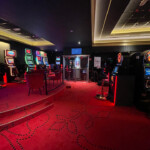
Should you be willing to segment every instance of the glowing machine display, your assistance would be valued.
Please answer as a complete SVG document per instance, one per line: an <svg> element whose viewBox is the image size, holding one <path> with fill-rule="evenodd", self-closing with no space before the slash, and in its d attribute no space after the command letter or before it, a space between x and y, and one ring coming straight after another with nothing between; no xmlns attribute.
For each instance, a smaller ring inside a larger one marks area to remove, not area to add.
<svg viewBox="0 0 150 150"><path fill-rule="evenodd" d="M15 56L16 58L16 51L14 50L5 50L5 59L6 63L8 66L10 70L10 76L15 76L16 72L15 74L16 70L16 67L14 61Z"/></svg>
<svg viewBox="0 0 150 150"><path fill-rule="evenodd" d="M45 66L46 64L46 68L49 68L50 65L49 64L47 54L46 52L43 52L43 62Z"/></svg>
<svg viewBox="0 0 150 150"><path fill-rule="evenodd" d="M36 68L36 64L35 66L33 59L32 50L31 49L27 49L26 47L25 52L25 62L28 66L27 67L27 72L31 70L34 70Z"/></svg>
<svg viewBox="0 0 150 150"><path fill-rule="evenodd" d="M42 51L36 51L36 64L39 65L43 65L44 64L43 61L44 52Z"/></svg>
<svg viewBox="0 0 150 150"><path fill-rule="evenodd" d="M56 65L60 65L60 56L57 56L56 59Z"/></svg>

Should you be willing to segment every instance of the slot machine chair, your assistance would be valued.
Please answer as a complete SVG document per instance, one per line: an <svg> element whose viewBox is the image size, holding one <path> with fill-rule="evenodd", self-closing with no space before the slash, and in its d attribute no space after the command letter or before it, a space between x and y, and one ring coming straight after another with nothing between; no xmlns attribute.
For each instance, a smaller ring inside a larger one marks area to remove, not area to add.
<svg viewBox="0 0 150 150"><path fill-rule="evenodd" d="M106 100L107 99L104 93L104 87L108 87L109 86L109 82L107 76L102 69L100 76L100 80L98 82L98 86L101 86L101 91L97 93L99 94L96 94L96 98L99 100Z"/></svg>

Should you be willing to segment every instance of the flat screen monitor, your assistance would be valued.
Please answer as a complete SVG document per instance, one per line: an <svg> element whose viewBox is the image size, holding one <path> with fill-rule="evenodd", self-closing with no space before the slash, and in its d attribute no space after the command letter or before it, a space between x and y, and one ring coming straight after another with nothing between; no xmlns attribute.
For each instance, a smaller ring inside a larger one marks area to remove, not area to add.
<svg viewBox="0 0 150 150"><path fill-rule="evenodd" d="M60 57L56 57L56 61L60 61Z"/></svg>
<svg viewBox="0 0 150 150"><path fill-rule="evenodd" d="M38 61L41 61L41 57L37 56L39 57L37 57Z"/></svg>
<svg viewBox="0 0 150 150"><path fill-rule="evenodd" d="M32 56L26 56L27 60L32 60Z"/></svg>
<svg viewBox="0 0 150 150"><path fill-rule="evenodd" d="M150 76L150 68L145 68L145 74L146 76Z"/></svg>
<svg viewBox="0 0 150 150"><path fill-rule="evenodd" d="M72 48L71 50L71 54L76 55L81 55L82 53L82 48Z"/></svg>
<svg viewBox="0 0 150 150"><path fill-rule="evenodd" d="M28 61L28 64L31 65L33 64L33 61Z"/></svg>
<svg viewBox="0 0 150 150"><path fill-rule="evenodd" d="M6 56L15 57L15 51L12 51L6 50Z"/></svg>
<svg viewBox="0 0 150 150"><path fill-rule="evenodd" d="M10 64L14 64L14 59L7 59L9 65Z"/></svg>
<svg viewBox="0 0 150 150"><path fill-rule="evenodd" d="M41 55L40 51L36 51L36 56L41 56Z"/></svg>
<svg viewBox="0 0 150 150"><path fill-rule="evenodd" d="M117 74L116 73L118 72L118 68L120 67L116 66L115 67L113 71L113 73Z"/></svg>
<svg viewBox="0 0 150 150"><path fill-rule="evenodd" d="M29 55L33 54L32 53L30 49L25 49L25 53Z"/></svg>
<svg viewBox="0 0 150 150"><path fill-rule="evenodd" d="M57 65L60 65L60 62L56 62Z"/></svg>

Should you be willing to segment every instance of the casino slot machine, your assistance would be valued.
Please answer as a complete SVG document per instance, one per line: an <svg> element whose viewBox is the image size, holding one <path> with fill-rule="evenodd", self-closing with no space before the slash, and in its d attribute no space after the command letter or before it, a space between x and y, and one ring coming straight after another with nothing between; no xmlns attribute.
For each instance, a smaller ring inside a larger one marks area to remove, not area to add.
<svg viewBox="0 0 150 150"><path fill-rule="evenodd" d="M114 103L114 105L123 105L121 106L128 105L132 105L134 97L134 77L130 72L130 57L127 55L122 55L122 53L118 53L117 60L117 62L113 70L110 78L109 95L108 97L110 101Z"/></svg>
<svg viewBox="0 0 150 150"><path fill-rule="evenodd" d="M44 52L43 56L43 60L44 66L45 64L47 69L51 67L50 66L48 62L48 60L47 53Z"/></svg>
<svg viewBox="0 0 150 150"><path fill-rule="evenodd" d="M147 51L142 52L140 56L139 63L137 68L138 68L135 73L136 77L136 83L137 81L136 90L136 103L138 107L144 111L149 111L150 113L150 50L145 50Z"/></svg>
<svg viewBox="0 0 150 150"><path fill-rule="evenodd" d="M57 56L56 59L56 65L60 65L60 56Z"/></svg>
<svg viewBox="0 0 150 150"><path fill-rule="evenodd" d="M16 51L14 50L5 50L5 59L6 63L8 66L9 70L9 74L11 77L15 77L17 74L17 69L15 65L14 59L16 56Z"/></svg>
<svg viewBox="0 0 150 150"><path fill-rule="evenodd" d="M25 62L27 65L27 72L33 70L35 70L36 66L34 63L33 59L32 50L31 49L27 49L26 47L25 52Z"/></svg>
<svg viewBox="0 0 150 150"><path fill-rule="evenodd" d="M36 51L36 64L39 65L43 65L44 63L43 64L43 59L41 51Z"/></svg>

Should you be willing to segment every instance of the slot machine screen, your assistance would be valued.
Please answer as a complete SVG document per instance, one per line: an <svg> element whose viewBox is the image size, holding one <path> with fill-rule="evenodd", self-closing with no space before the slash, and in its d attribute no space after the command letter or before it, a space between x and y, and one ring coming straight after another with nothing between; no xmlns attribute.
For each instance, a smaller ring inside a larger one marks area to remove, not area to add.
<svg viewBox="0 0 150 150"><path fill-rule="evenodd" d="M15 53L16 52L12 51L7 50L6 52L6 56L15 57Z"/></svg>
<svg viewBox="0 0 150 150"><path fill-rule="evenodd" d="M60 61L60 57L56 57L56 61Z"/></svg>
<svg viewBox="0 0 150 150"><path fill-rule="evenodd" d="M28 64L32 65L34 63L32 61L28 61Z"/></svg>
<svg viewBox="0 0 150 150"><path fill-rule="evenodd" d="M150 76L150 68L145 68L145 76Z"/></svg>
<svg viewBox="0 0 150 150"><path fill-rule="evenodd" d="M113 73L117 74L116 73L118 72L118 68L120 67L116 66L113 71Z"/></svg>
<svg viewBox="0 0 150 150"><path fill-rule="evenodd" d="M7 59L8 63L10 64L14 64L14 59Z"/></svg>
<svg viewBox="0 0 150 150"><path fill-rule="evenodd" d="M82 53L82 48L72 48L71 50L71 54L76 55L81 55Z"/></svg>
<svg viewBox="0 0 150 150"><path fill-rule="evenodd" d="M41 56L40 51L36 51L36 56Z"/></svg>
<svg viewBox="0 0 150 150"><path fill-rule="evenodd" d="M27 58L26 56L27 60L32 60L32 56L27 56Z"/></svg>
<svg viewBox="0 0 150 150"><path fill-rule="evenodd" d="M32 54L30 49L25 49L25 53L28 54Z"/></svg>
<svg viewBox="0 0 150 150"><path fill-rule="evenodd" d="M60 65L60 62L56 62L57 65Z"/></svg>

